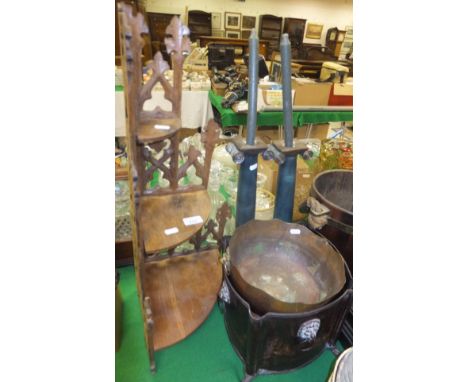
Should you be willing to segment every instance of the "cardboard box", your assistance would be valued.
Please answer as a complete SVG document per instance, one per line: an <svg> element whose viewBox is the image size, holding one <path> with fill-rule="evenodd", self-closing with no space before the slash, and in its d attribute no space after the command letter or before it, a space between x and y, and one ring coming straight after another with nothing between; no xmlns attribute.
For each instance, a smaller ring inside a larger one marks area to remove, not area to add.
<svg viewBox="0 0 468 382"><path fill-rule="evenodd" d="M276 127L264 126L258 126L256 132L256 138L260 139L264 142L268 144L269 143L273 140L278 140L280 139L279 132L279 128L275 126ZM242 135L245 139L247 131L247 127L244 126L244 127L242 131Z"/></svg>
<svg viewBox="0 0 468 382"><path fill-rule="evenodd" d="M266 105L275 106L282 106L282 90L273 90L269 89L267 90L262 90L262 94L264 102Z"/></svg>
<svg viewBox="0 0 468 382"><path fill-rule="evenodd" d="M220 96L224 96L226 92L227 88L227 84L225 83L215 83L211 78L212 89L215 94Z"/></svg>
<svg viewBox="0 0 468 382"><path fill-rule="evenodd" d="M261 110L265 106L282 107L283 97L282 90L274 89L259 89L258 93L257 102L257 110ZM294 103L295 94L295 90L293 88L291 91L291 97Z"/></svg>
<svg viewBox="0 0 468 382"><path fill-rule="evenodd" d="M265 161L260 154L258 157L258 171L266 175L267 179L264 188L276 195L276 185L278 169L278 165L273 161Z"/></svg>
<svg viewBox="0 0 468 382"><path fill-rule="evenodd" d="M302 106L324 106L328 105L330 93L332 87L332 83L318 83L312 80L308 79L299 79L297 78L292 80L292 89L295 90L295 94L293 102L293 105Z"/></svg>
<svg viewBox="0 0 468 382"><path fill-rule="evenodd" d="M186 71L193 71L206 72L208 69L208 58L200 60L193 60L192 62L184 64L183 69Z"/></svg>
<svg viewBox="0 0 468 382"><path fill-rule="evenodd" d="M316 138L322 140L327 139L328 134L329 130L329 123L325 123L323 124L315 124L313 125L309 136L307 136L308 130L308 125L301 126L297 128L296 137L297 138Z"/></svg>
<svg viewBox="0 0 468 382"><path fill-rule="evenodd" d="M306 217L306 215L300 213L298 208L301 203L306 200L309 195L312 184L315 174L309 167L302 157L298 156L297 160L296 179L293 213L293 221L297 221ZM267 179L264 188L276 195L276 191L278 174L278 164L273 161L266 161L259 155L258 164L258 171L266 175Z"/></svg>
<svg viewBox="0 0 468 382"><path fill-rule="evenodd" d="M294 129L295 135L295 139L310 138L314 138L322 140L327 139L329 131L329 123L323 124L314 124L312 128L309 136L307 137L308 126L306 125L298 127ZM256 138L260 139L264 142L268 144L274 140L278 140L282 139L279 134L279 127L262 126L258 126L256 132ZM242 130L242 137L246 138L247 129L245 126Z"/></svg>
<svg viewBox="0 0 468 382"><path fill-rule="evenodd" d="M332 106L353 106L353 83L337 83L331 88L330 93L328 105Z"/></svg>

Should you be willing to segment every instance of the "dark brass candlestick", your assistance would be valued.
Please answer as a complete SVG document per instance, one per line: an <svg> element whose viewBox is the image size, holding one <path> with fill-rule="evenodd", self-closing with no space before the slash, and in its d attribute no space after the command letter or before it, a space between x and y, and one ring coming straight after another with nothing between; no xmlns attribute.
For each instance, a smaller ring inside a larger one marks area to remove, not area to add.
<svg viewBox="0 0 468 382"><path fill-rule="evenodd" d="M301 154L306 157L310 155L306 145L302 144L294 143L293 138L294 133L293 130L291 83L291 45L287 34L282 34L280 45L282 76L283 115L284 135L285 136L284 143L278 140L271 143L263 154L264 159L269 160L273 159L279 164L279 168L276 197L275 203L274 218L288 222L292 222L294 199L297 161L297 154Z"/></svg>
<svg viewBox="0 0 468 382"><path fill-rule="evenodd" d="M255 141L257 118L257 102L258 80L258 47L259 41L256 31L253 29L249 38L249 65L248 72L249 78L247 130L247 138L245 141L242 137L238 137L226 146L226 150L230 153L235 163L240 165L237 196L236 213L236 227L237 227L255 218L256 194L257 170L258 165L257 158L259 153L265 150L267 146L264 144L256 144Z"/></svg>

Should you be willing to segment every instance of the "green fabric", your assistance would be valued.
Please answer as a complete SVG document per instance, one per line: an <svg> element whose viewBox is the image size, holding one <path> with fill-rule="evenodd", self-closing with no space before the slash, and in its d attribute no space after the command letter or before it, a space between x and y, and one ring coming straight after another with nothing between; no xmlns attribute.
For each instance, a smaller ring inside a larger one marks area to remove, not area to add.
<svg viewBox="0 0 468 382"><path fill-rule="evenodd" d="M222 127L233 126L246 125L247 121L247 114L236 113L230 108L223 108L221 104L223 97L216 95L211 89L209 93L209 98L212 104L218 111L221 115L221 119ZM283 124L283 116L281 112L262 112L257 114L257 126L275 126ZM293 125L298 127L299 123L300 112L293 112Z"/></svg>
<svg viewBox="0 0 468 382"><path fill-rule="evenodd" d="M353 121L353 111L316 111L312 112L308 112L300 112L299 125L302 125L312 123L316 123L341 122Z"/></svg>
<svg viewBox="0 0 468 382"><path fill-rule="evenodd" d="M134 270L131 266L118 269L120 276L119 288L123 298L122 335L121 346L115 357L116 377L115 382L239 382L243 374L243 366L230 343L224 326L222 314L216 305L206 321L192 335L180 342L166 349L156 352L155 357L157 371L155 375L150 372L144 337L141 310L138 303ZM334 363L335 358L330 351L325 351L319 358L304 368L286 374L263 376L256 377L253 381L264 382L325 382Z"/></svg>
<svg viewBox="0 0 468 382"><path fill-rule="evenodd" d="M314 111L312 112L293 112L293 125L295 127L310 123L321 123L347 121L352 121L353 117L353 111ZM223 108L221 104L223 97L217 95L210 89L209 96L210 101L220 114L222 127L246 125L247 118L247 114L236 113L230 108ZM257 114L257 126L272 126L283 125L283 112L261 112Z"/></svg>

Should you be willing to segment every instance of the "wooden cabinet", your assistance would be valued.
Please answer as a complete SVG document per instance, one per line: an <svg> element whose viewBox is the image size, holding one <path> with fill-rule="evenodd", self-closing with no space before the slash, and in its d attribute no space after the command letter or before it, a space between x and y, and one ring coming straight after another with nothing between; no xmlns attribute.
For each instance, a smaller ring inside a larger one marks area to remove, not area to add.
<svg viewBox="0 0 468 382"><path fill-rule="evenodd" d="M190 30L190 37L192 41L196 41L202 36L211 36L212 32L211 23L211 13L196 10L188 11L188 27Z"/></svg>
<svg viewBox="0 0 468 382"><path fill-rule="evenodd" d="M244 53L248 53L248 39L235 39L218 37L208 36L200 36L200 46L203 47L207 46L209 44L213 44L229 46L240 47L242 48L242 53L238 56L243 57ZM259 40L259 54L265 56L267 55L269 42L265 40Z"/></svg>
<svg viewBox="0 0 468 382"><path fill-rule="evenodd" d="M333 53L335 57L339 57L339 56L344 39L345 39L346 31L339 30L339 29L335 27L336 28L330 28L327 32L326 41L326 45Z"/></svg>
<svg viewBox="0 0 468 382"><path fill-rule="evenodd" d="M339 59L341 60L345 60L350 56L348 55L352 55L353 49L353 28L352 26L348 26L344 29L346 30L346 34L342 45L341 48Z"/></svg>
<svg viewBox="0 0 468 382"><path fill-rule="evenodd" d="M305 28L306 23L306 19L290 18L285 18L284 26L283 29L283 33L288 33L291 44L292 49L295 48L299 48L302 46Z"/></svg>
<svg viewBox="0 0 468 382"><path fill-rule="evenodd" d="M260 29L259 27L260 34L259 38L265 40L269 41L269 49L268 56L270 56L273 51L279 51L279 46L281 34L282 18L277 16L269 15L261 15L260 18Z"/></svg>
<svg viewBox="0 0 468 382"><path fill-rule="evenodd" d="M151 44L153 52L155 53L158 51L165 52L165 47L164 43L165 31L166 28L169 24L173 16L180 16L179 14L157 13L147 12L148 24L151 40Z"/></svg>

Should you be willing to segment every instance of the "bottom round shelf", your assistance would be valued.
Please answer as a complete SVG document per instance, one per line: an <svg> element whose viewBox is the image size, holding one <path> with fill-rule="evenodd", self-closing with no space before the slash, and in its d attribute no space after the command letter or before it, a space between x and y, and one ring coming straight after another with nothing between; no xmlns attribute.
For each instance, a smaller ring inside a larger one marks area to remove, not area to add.
<svg viewBox="0 0 468 382"><path fill-rule="evenodd" d="M217 299L217 295L222 281L222 267L217 249L211 249L184 256L170 258L160 261L145 264L145 296L151 297L151 305L154 324L154 333L153 337L154 351L173 345L193 333L206 319L210 313Z"/></svg>

